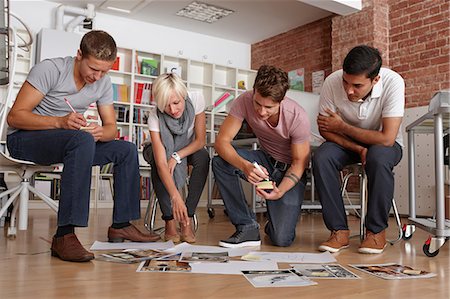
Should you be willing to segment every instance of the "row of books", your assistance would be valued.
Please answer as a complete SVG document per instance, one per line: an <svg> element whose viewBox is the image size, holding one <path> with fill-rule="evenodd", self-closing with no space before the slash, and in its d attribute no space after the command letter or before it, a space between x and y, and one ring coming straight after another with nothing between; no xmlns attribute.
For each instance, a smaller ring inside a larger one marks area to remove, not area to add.
<svg viewBox="0 0 450 299"><path fill-rule="evenodd" d="M141 175L140 180L140 199L143 200L149 200L151 195L151 182L150 177L142 177Z"/></svg>
<svg viewBox="0 0 450 299"><path fill-rule="evenodd" d="M129 112L130 108L126 106L116 106L116 105L114 106L116 121L119 122L129 122Z"/></svg>
<svg viewBox="0 0 450 299"><path fill-rule="evenodd" d="M144 109L136 108L138 109L134 109L133 122L133 123L138 124L146 124L148 123L149 111L148 109Z"/></svg>
<svg viewBox="0 0 450 299"><path fill-rule="evenodd" d="M113 92L113 100L117 102L129 102L128 89L129 89L127 85L125 84L118 84L114 83L112 84Z"/></svg>
<svg viewBox="0 0 450 299"><path fill-rule="evenodd" d="M150 136L149 131L147 127L135 127L134 129L134 133L132 137L132 142L136 144L138 148L138 149L142 150L143 146L143 143L150 138Z"/></svg>
<svg viewBox="0 0 450 299"><path fill-rule="evenodd" d="M152 101L152 83L135 83L134 86L134 102L137 104L142 104L149 105Z"/></svg>

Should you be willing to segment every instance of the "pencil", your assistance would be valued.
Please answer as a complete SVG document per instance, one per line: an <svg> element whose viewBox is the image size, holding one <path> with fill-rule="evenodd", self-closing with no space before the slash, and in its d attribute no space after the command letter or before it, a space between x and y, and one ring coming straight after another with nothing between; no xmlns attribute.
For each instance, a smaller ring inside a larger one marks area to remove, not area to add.
<svg viewBox="0 0 450 299"><path fill-rule="evenodd" d="M66 98L64 98L64 99L66 103L74 113L78 113L76 111L70 103L68 99Z"/></svg>

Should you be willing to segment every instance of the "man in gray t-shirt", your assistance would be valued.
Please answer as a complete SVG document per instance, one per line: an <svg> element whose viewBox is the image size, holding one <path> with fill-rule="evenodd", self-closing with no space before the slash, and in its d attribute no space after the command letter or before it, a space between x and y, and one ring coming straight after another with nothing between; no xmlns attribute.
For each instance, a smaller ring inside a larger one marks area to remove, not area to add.
<svg viewBox="0 0 450 299"><path fill-rule="evenodd" d="M117 132L110 77L104 75L111 69L116 58L117 52L115 41L109 34L103 31L91 31L82 38L76 57L56 58L42 61L33 67L18 94L15 102L7 118L9 126L7 141L8 150L14 158L30 161L44 165L64 163L61 181L61 193L58 214L58 228L52 242L51 251L52 255L66 261L85 262L94 258L93 254L85 250L74 233L74 228L88 225L91 176L91 166L114 163L114 204L112 224L108 231L109 242L121 242L125 240L145 242L158 240L160 236L144 234L128 221L140 218L139 183L139 170L136 146L129 142L114 139ZM101 123L89 122L82 115L92 103L96 104Z"/></svg>

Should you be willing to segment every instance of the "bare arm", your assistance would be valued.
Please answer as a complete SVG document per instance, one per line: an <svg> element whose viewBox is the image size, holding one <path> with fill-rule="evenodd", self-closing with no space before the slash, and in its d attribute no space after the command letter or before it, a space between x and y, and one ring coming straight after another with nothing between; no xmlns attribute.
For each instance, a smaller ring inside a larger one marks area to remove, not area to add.
<svg viewBox="0 0 450 299"><path fill-rule="evenodd" d="M272 192L268 193L261 189L257 189L258 194L268 200L276 200L280 198L288 191L298 183L302 176L307 166L309 161L310 147L309 141L306 141L300 144L291 144L292 162L290 168L286 172L279 186L277 187L275 186Z"/></svg>
<svg viewBox="0 0 450 299"><path fill-rule="evenodd" d="M117 132L115 113L113 104L106 105L98 105L97 108L100 118L102 122L102 126L96 126L91 132L95 139L104 142L114 140Z"/></svg>
<svg viewBox="0 0 450 299"><path fill-rule="evenodd" d="M228 115L221 126L219 133L215 142L215 149L219 156L226 161L238 169L243 171L249 182L254 184L260 181L264 178L261 173L257 170L251 162L246 160L239 156L235 149L231 144L232 140L236 136L240 129L242 124L242 121L231 115Z"/></svg>
<svg viewBox="0 0 450 299"><path fill-rule="evenodd" d="M26 81L21 88L18 94L14 104L9 113L7 119L8 124L13 127L18 129L31 130L64 129L78 129L82 126L86 126L87 122L81 114L77 113L70 113L63 117L51 116L44 116L33 113L33 109L42 101L44 95L41 93Z"/></svg>
<svg viewBox="0 0 450 299"><path fill-rule="evenodd" d="M343 134L358 142L365 144L374 144L386 146L392 146L395 142L396 137L402 121L402 117L391 117L382 119L382 131L364 129L353 126L343 121L341 117L336 113L328 109L327 112L330 116L318 115L318 125L321 132L329 132L339 134Z"/></svg>

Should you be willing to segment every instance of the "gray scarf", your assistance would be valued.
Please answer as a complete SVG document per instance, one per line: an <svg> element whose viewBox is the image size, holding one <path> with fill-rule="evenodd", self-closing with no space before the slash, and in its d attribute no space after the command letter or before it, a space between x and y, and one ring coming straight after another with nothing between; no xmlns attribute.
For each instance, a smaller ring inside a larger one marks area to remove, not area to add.
<svg viewBox="0 0 450 299"><path fill-rule="evenodd" d="M165 113L163 113L157 110L159 121L161 140L165 147L166 158L169 159L173 153L187 146L190 141L188 137L188 130L195 118L195 111L192 103L188 95L185 100L185 108L181 117L176 119ZM176 187L179 189L185 184L187 176L187 158L185 157L181 161L181 163L176 165L173 176Z"/></svg>

